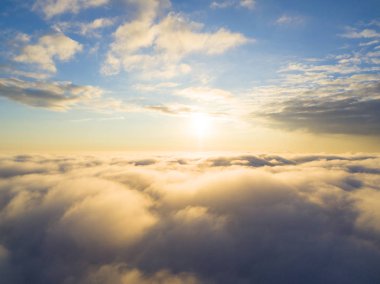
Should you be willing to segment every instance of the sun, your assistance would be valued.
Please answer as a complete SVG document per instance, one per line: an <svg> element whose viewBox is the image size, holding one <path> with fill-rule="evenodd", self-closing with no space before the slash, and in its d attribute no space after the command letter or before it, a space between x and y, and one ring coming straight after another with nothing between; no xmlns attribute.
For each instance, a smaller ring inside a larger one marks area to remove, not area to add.
<svg viewBox="0 0 380 284"><path fill-rule="evenodd" d="M202 113L193 113L190 117L190 126L192 135L196 136L198 139L202 140L209 134L212 129L212 119L209 115Z"/></svg>

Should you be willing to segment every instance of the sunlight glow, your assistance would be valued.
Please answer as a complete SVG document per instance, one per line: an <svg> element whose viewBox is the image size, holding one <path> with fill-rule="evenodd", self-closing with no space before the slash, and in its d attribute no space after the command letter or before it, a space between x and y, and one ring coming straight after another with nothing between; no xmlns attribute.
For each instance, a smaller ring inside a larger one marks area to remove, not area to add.
<svg viewBox="0 0 380 284"><path fill-rule="evenodd" d="M191 126L191 130L192 134L196 136L198 139L202 140L209 134L212 129L212 118L206 114L202 113L193 113L190 118Z"/></svg>

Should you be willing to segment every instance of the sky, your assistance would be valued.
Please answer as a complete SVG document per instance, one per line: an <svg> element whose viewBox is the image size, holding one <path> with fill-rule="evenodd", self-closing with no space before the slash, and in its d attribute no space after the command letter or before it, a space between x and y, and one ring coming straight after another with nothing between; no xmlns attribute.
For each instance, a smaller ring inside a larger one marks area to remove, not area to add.
<svg viewBox="0 0 380 284"><path fill-rule="evenodd" d="M248 284L309 283L379 284L380 277L380 0L86 0L1 0L0 11L0 280L8 284Z"/></svg>
<svg viewBox="0 0 380 284"><path fill-rule="evenodd" d="M377 0L298 1L294 0L199 0L189 1L161 0L41 0L33 1L3 0L0 10L1 19L0 26L0 151L208 151L299 152L380 152L380 6Z"/></svg>

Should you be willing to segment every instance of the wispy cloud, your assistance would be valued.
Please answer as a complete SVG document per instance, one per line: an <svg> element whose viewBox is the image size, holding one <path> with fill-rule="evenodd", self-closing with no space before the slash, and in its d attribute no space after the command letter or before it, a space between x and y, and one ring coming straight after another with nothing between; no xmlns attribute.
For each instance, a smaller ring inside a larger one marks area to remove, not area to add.
<svg viewBox="0 0 380 284"><path fill-rule="evenodd" d="M158 105L148 105L142 108L145 110L152 111L164 114L173 115L181 115L195 112L197 110L193 107L188 105L178 104L162 104Z"/></svg>
<svg viewBox="0 0 380 284"><path fill-rule="evenodd" d="M85 36L94 36L98 37L100 36L99 31L104 28L109 27L115 24L115 19L113 18L98 18L90 22L60 22L54 25L53 28L60 32L63 32L68 33L66 32L76 33Z"/></svg>
<svg viewBox="0 0 380 284"><path fill-rule="evenodd" d="M355 28L347 28L347 31L341 35L343 37L353 39L365 39L380 38L380 33L377 31L373 29L368 29L368 28L360 30Z"/></svg>
<svg viewBox="0 0 380 284"><path fill-rule="evenodd" d="M293 25L297 26L302 24L305 22L305 18L301 16L294 16L286 14L284 14L280 16L280 17L276 19L275 24L281 26L286 26Z"/></svg>
<svg viewBox="0 0 380 284"><path fill-rule="evenodd" d="M33 5L33 9L37 11L41 11L47 19L49 19L55 16L66 13L77 13L81 10L90 8L95 7L103 6L109 2L109 0L36 0L35 4Z"/></svg>
<svg viewBox="0 0 380 284"><path fill-rule="evenodd" d="M222 9L234 7L241 7L246 8L251 10L255 8L256 4L256 1L254 0L225 0L221 1L212 1L210 5L211 8L216 9Z"/></svg>
<svg viewBox="0 0 380 284"><path fill-rule="evenodd" d="M356 48L350 53L333 55L317 60L301 60L297 62L291 62L279 70L276 84L254 88L252 92L252 102L249 106L256 107L252 115L257 119L269 120L270 127L279 127L283 129L293 129L304 130L319 133L358 135L380 135L380 118L378 110L380 106L380 87L379 83L380 55L376 48L376 42L364 46L359 42ZM378 34L375 29L371 34ZM356 38L353 34L350 38Z"/></svg>

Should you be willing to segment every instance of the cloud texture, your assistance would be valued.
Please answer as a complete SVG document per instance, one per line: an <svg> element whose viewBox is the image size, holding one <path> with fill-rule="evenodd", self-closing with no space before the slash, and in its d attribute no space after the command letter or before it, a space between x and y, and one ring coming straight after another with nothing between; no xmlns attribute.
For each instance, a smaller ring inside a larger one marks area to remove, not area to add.
<svg viewBox="0 0 380 284"><path fill-rule="evenodd" d="M75 85L70 82L46 82L40 81L36 82L10 78L0 78L0 96L29 106L44 108L57 111L63 111L68 109L72 106L82 102L90 101L101 96L103 92L100 88L89 86L83 86Z"/></svg>
<svg viewBox="0 0 380 284"><path fill-rule="evenodd" d="M170 12L160 20L160 15L163 11L168 10L171 5L170 1L159 1L151 0L141 1L129 0L128 3L137 10L136 19L126 22L118 27L113 35L114 40L110 45L102 71L105 75L113 75L118 73L123 69L126 71L143 72L144 76L162 78L171 78L181 74L188 74L191 70L191 66L182 60L192 54L220 55L233 48L249 42L250 40L240 33L235 33L223 28L218 29L214 32L208 32L204 31L204 25L200 23L191 21L183 15L179 13Z"/></svg>
<svg viewBox="0 0 380 284"><path fill-rule="evenodd" d="M95 156L63 156L21 155L23 156L0 156L0 277L7 283L108 283L112 284L149 283L379 283L380 241L380 158L376 156L345 155L341 156L258 155L222 156L205 158L164 155L151 157Z"/></svg>
<svg viewBox="0 0 380 284"><path fill-rule="evenodd" d="M55 63L55 60L66 61L72 58L76 53L81 51L83 47L82 45L68 37L63 34L53 34L49 35L45 35L39 38L38 43L34 44L30 44L23 47L21 54L13 58L15 61L25 63L32 64L36 64L43 70L55 73L57 70Z"/></svg>

